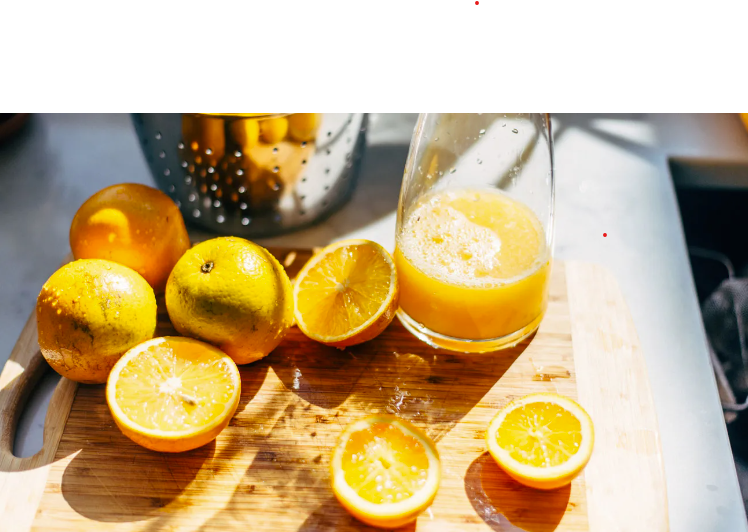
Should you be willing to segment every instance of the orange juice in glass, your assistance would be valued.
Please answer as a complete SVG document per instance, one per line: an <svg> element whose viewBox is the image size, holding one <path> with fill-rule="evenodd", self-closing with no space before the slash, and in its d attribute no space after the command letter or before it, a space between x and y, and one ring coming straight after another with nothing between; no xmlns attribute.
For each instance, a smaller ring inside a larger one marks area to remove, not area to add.
<svg viewBox="0 0 748 532"><path fill-rule="evenodd" d="M411 332L432 345L462 352L485 352L515 345L537 329L547 306L552 244L553 186L550 124L547 115L426 115L420 117L406 169L398 214L395 255L400 287L400 319Z"/></svg>

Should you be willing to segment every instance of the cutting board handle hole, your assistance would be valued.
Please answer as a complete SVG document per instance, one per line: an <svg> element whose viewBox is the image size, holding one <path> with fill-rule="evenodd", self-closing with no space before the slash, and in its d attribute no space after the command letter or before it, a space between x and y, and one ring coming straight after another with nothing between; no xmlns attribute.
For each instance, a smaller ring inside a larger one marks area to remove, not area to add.
<svg viewBox="0 0 748 532"><path fill-rule="evenodd" d="M60 375L51 369L47 369L30 391L17 422L12 451L15 457L22 458L32 456L40 451L43 445L43 434L46 415L52 394L60 380Z"/></svg>

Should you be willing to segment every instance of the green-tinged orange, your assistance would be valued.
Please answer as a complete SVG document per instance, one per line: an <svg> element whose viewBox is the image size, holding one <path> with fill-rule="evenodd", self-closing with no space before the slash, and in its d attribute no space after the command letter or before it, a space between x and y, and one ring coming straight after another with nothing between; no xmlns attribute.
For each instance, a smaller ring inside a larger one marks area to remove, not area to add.
<svg viewBox="0 0 748 532"><path fill-rule="evenodd" d="M232 237L220 237L197 244L180 259L173 270L166 287L166 305L172 324L181 334L203 340L220 348L238 364L246 364L264 357L277 346L293 323L293 299L291 283L282 265L265 248L244 239Z"/></svg>
<svg viewBox="0 0 748 532"><path fill-rule="evenodd" d="M83 383L103 383L116 362L128 349L153 337L157 320L157 308L154 292L147 282L133 270L114 262L96 259L85 259L66 264L54 273L43 286L37 300L36 308L39 346L43 355L52 368L65 377Z"/></svg>

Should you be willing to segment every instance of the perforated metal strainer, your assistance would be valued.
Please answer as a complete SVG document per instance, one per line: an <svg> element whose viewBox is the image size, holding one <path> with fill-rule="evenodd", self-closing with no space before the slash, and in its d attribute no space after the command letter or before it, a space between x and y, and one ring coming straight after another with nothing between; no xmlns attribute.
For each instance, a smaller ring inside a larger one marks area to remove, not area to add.
<svg viewBox="0 0 748 532"><path fill-rule="evenodd" d="M174 199L187 221L219 233L253 237L271 236L313 224L335 211L347 200L354 189L364 149L367 118L365 114L310 114L254 114L232 115L178 114L134 114L133 120L144 155L159 187Z"/></svg>

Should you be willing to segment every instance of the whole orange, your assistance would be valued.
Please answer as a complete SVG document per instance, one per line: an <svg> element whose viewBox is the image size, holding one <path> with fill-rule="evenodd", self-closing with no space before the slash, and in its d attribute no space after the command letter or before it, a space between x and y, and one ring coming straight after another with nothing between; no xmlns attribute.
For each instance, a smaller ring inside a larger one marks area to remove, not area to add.
<svg viewBox="0 0 748 532"><path fill-rule="evenodd" d="M195 245L179 261L170 275L165 294L166 307L173 326L180 334L202 340L216 346L231 357L236 364L247 364L265 357L281 342L294 321L294 309L292 285L283 267L270 252L255 243L236 237L219 237Z"/></svg>
<svg viewBox="0 0 748 532"><path fill-rule="evenodd" d="M191 245L182 215L174 202L164 193L154 188L139 184L118 184L106 188L91 196L77 211L70 229L70 243L75 259L106 259L125 265L139 273L153 288L157 293L163 292L169 275L175 264Z"/></svg>
<svg viewBox="0 0 748 532"><path fill-rule="evenodd" d="M130 348L153 337L157 322L157 304L153 290L143 278L131 269L110 261L91 259L68 263L55 272L44 285L38 297L36 310L39 346L42 354L52 368L62 375L74 381L86 383L103 383L117 360Z"/></svg>

